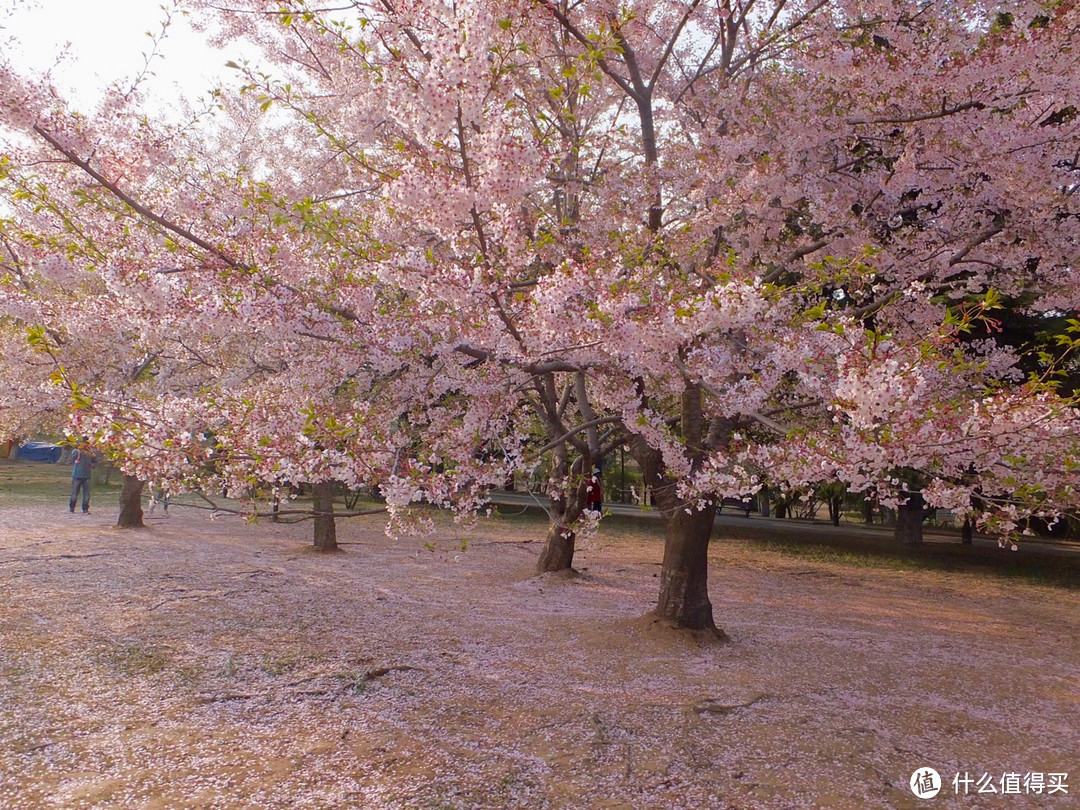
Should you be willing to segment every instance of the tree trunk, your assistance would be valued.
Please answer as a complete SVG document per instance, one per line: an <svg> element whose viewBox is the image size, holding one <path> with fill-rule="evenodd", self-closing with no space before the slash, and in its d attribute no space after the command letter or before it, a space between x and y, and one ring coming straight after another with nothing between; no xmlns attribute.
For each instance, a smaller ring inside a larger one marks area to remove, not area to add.
<svg viewBox="0 0 1080 810"><path fill-rule="evenodd" d="M538 561L537 572L542 573L572 570L573 559L575 551L576 533L572 527L581 515L585 504L584 483L564 494L564 499L559 500L551 499L549 511L550 521L544 547Z"/></svg>
<svg viewBox="0 0 1080 810"><path fill-rule="evenodd" d="M719 498L712 499L702 511L684 501L678 492L678 481L668 475L663 455L638 434L629 442L629 449L641 468L644 484L651 488L665 523L665 546L660 578L660 591L653 615L687 629L709 631L720 639L728 638L715 624L708 592L708 548ZM726 420L715 420L707 429L702 407L703 392L700 385L688 383L683 391L680 424L687 455L695 467L699 467L706 455L706 446L717 448L732 436L732 424Z"/></svg>
<svg viewBox="0 0 1080 810"><path fill-rule="evenodd" d="M141 504L141 498L145 482L134 476L124 474L123 479L123 484L120 496L120 509L117 526L123 528L145 528L143 521L143 512Z"/></svg>
<svg viewBox="0 0 1080 810"><path fill-rule="evenodd" d="M687 505L676 493L677 482L663 475L663 460L661 454L648 446L641 437L635 437L629 448L642 469L644 483L651 488L665 523L665 544L659 596L653 615L682 627L699 630L709 630L722 639L728 638L715 624L708 592L708 548L716 512L716 502L711 503L704 510L687 513Z"/></svg>
<svg viewBox="0 0 1080 810"><path fill-rule="evenodd" d="M564 571L571 571L575 549L576 534L572 527L581 515L585 506L588 477L583 471L592 469L591 457L581 456L571 464L568 450L565 444L553 450L552 467L552 477L559 481L576 474L581 480L558 499L549 497L549 527L544 546L537 565L537 573Z"/></svg>
<svg viewBox="0 0 1080 810"><path fill-rule="evenodd" d="M334 490L334 481L323 481L312 485L314 516L314 547L321 552L329 552L337 550L336 533L333 498Z"/></svg>
<svg viewBox="0 0 1080 810"><path fill-rule="evenodd" d="M828 504L830 519L835 527L839 527L842 510L843 501L842 497L830 497Z"/></svg>
<svg viewBox="0 0 1080 810"><path fill-rule="evenodd" d="M870 498L865 498L863 503L864 515L864 522L868 525L872 525L874 522L874 501Z"/></svg>
<svg viewBox="0 0 1080 810"><path fill-rule="evenodd" d="M687 514L684 508L677 509L668 517L665 533L665 547L658 604L655 610L656 615L683 627L710 630L722 634L715 625L707 587L708 569L707 554L716 508L714 503L702 510Z"/></svg>
<svg viewBox="0 0 1080 810"><path fill-rule="evenodd" d="M768 488L763 487L758 494L758 500L759 512L762 517L770 517L770 500Z"/></svg>
<svg viewBox="0 0 1080 810"><path fill-rule="evenodd" d="M963 545L973 545L973 532L974 528L973 523L969 517L965 517L964 521L961 528L961 541Z"/></svg>
<svg viewBox="0 0 1080 810"><path fill-rule="evenodd" d="M574 531L563 522L553 519L549 525L544 548L539 559L537 569L539 573L553 572L567 570L572 570L576 536Z"/></svg>
<svg viewBox="0 0 1080 810"><path fill-rule="evenodd" d="M923 522L926 516L923 496L919 493L909 493L907 502L897 508L897 517L894 532L894 537L898 542L910 545L917 545L923 543Z"/></svg>

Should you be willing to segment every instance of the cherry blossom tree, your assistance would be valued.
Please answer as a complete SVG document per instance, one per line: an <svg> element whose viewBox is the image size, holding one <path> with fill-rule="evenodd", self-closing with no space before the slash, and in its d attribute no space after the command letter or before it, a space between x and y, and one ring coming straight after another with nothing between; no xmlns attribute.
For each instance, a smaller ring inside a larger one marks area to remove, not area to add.
<svg viewBox="0 0 1080 810"><path fill-rule="evenodd" d="M397 254L376 271L428 303L427 324L448 312L470 314L442 333L464 367L497 364L531 381L549 374L583 375L602 399L578 414L578 426L609 419L636 435L631 442L670 524L660 613L687 624L711 625L704 563L715 497L725 489L754 487L753 469L790 467L786 479L846 480L886 497L904 497L899 470L940 467L940 454L883 455L881 445L924 447L931 439L876 421L868 431L853 429L868 400L879 417L925 407L916 395L929 388L948 408L975 407L1016 361L1014 352L991 341L965 347L967 372L921 379L960 346L955 338L999 293L1030 298L1033 312L1074 307L1070 269L1075 253L1075 218L1069 207L1075 170L1071 4L1048 14L1036 3L1003 16L990 4L901 6L890 3L788 3L705 6L699 3L565 4L538 2L448 8L398 4L360 5L360 29L298 2L285 8L250 4L251 14L228 18L234 35L261 35L267 54L279 57L282 79L248 70L250 86L265 102L300 111L316 135L337 146L354 175L348 187L380 190L349 198L356 216L413 256L407 264ZM1031 384L1001 400L1020 410L1053 396ZM789 434L812 434L815 449L840 442L827 463ZM937 422L914 418L924 432L956 428L942 404ZM368 101L397 91L391 117ZM1022 212L1003 206L1017 192L1028 202ZM889 354L914 351L893 374ZM755 452L731 449L749 436ZM365 66L358 81L342 64ZM304 75L318 90L299 90Z"/></svg>
<svg viewBox="0 0 1080 810"><path fill-rule="evenodd" d="M316 545L333 547L332 503L326 500L324 482L368 480L392 444L356 427L345 437L334 422L335 409L346 409L354 427L360 410L350 407L357 391L387 373L365 333L349 339L363 346L362 355L334 350L346 338L327 335L323 322L338 319L316 306L301 287L251 270L256 256L300 249L284 229L267 242L268 190L244 175L245 154L255 133L222 132L197 143L193 126L154 125L130 112L140 104L136 93L110 95L92 119L71 113L43 86L27 86L11 75L8 108L17 123L31 114L33 140L16 140L7 156L5 177L16 216L5 220L5 311L13 334L30 332L33 350L6 355L15 384L38 375L34 389L66 392L73 417L72 431L89 434L119 456L137 508L139 480L166 480L187 485L215 483L239 492L255 484L313 483L324 498L316 516ZM266 221L234 215L253 204ZM172 149L188 155L184 162L165 159ZM312 396L320 402L317 416L310 409ZM296 374L297 358L311 365Z"/></svg>
<svg viewBox="0 0 1080 810"><path fill-rule="evenodd" d="M1036 318L1076 310L1078 126L1075 54L1077 3L926 2L773 0L766 2L496 0L453 5L376 0L327 10L303 1L242 0L225 9L193 1L208 32L224 47L239 39L257 43L265 61L235 64L244 89L215 97L227 126L170 133L134 114L139 102L124 96L113 114L71 119L47 92L5 76L4 119L30 142L19 168L43 154L61 162L44 187L95 221L96 265L153 288L175 282L190 305L181 333L206 332L228 355L181 410L203 422L222 412L214 437L230 436L231 469L269 480L362 480L379 468L392 509L419 500L474 503L485 486L551 452L552 527L541 566L570 567L588 468L607 449L625 441L641 466L667 526L657 615L687 627L715 630L706 560L717 498L755 492L765 476L793 488L837 481L902 507L948 506L968 513L978 491L979 520L1008 534L1029 514L1059 511L1075 494L1075 423L1069 400L1054 389L1054 363L1024 377L1023 348L994 337L1002 300ZM267 362L247 364L253 335L269 336ZM234 398L227 370L239 368L250 387ZM169 419L155 448L175 441L181 419ZM57 250L32 239L41 262ZM233 319L222 332L211 327L221 312ZM281 450L277 436L305 437Z"/></svg>

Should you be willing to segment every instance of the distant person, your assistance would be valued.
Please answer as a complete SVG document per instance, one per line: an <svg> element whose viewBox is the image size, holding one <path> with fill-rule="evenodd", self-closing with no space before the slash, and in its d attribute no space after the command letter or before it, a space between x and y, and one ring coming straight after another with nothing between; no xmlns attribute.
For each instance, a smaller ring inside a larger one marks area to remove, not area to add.
<svg viewBox="0 0 1080 810"><path fill-rule="evenodd" d="M73 454L72 490L68 511L73 513L81 490L82 500L81 506L83 514L89 514L89 507L92 471L97 461L96 456L88 444L82 444Z"/></svg>
<svg viewBox="0 0 1080 810"><path fill-rule="evenodd" d="M588 486L586 496L586 509L599 515L603 513L603 498L601 477L601 471L599 467L594 467L592 473Z"/></svg>
<svg viewBox="0 0 1080 810"><path fill-rule="evenodd" d="M149 503L149 517L153 515L158 504L162 505L162 511L167 515L170 497L166 489L160 485L155 485L151 487L151 497Z"/></svg>

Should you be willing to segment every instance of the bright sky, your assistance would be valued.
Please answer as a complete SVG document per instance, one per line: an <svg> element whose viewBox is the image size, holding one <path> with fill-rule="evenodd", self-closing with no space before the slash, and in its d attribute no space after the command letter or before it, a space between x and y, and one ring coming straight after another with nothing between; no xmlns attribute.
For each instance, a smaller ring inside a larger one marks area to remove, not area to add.
<svg viewBox="0 0 1080 810"><path fill-rule="evenodd" d="M116 79L133 76L140 72L153 43L147 32L159 32L166 15L161 6L172 6L170 0L0 0L0 45L14 63L38 72L48 69L61 60L52 75L63 90L73 91L80 107L93 102L103 88ZM231 73L223 64L237 55L210 50L181 14L175 14L161 49L164 58L155 59L152 66L155 78L151 87L164 103L178 91L197 97L215 83L213 79Z"/></svg>

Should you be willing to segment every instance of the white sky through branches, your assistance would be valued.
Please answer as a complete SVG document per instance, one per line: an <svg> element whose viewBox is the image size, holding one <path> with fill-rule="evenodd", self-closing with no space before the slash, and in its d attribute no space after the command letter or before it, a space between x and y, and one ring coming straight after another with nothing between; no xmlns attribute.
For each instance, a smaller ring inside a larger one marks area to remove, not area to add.
<svg viewBox="0 0 1080 810"><path fill-rule="evenodd" d="M0 45L12 62L35 74L49 70L62 92L70 93L76 107L85 108L99 99L101 90L113 81L133 78L143 70L146 56L155 45L148 32L159 33L167 14L158 0L103 0L95 3L84 0L6 0L0 4ZM178 93L195 100L230 72L224 64L237 56L212 50L181 13L173 13L170 27L149 70L155 75L147 86L155 103L167 108Z"/></svg>

